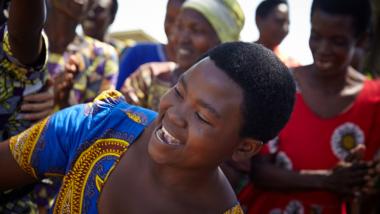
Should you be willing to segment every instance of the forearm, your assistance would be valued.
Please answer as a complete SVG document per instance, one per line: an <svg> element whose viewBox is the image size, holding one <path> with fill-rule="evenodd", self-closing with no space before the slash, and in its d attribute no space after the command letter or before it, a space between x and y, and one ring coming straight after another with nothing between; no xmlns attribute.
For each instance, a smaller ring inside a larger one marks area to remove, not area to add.
<svg viewBox="0 0 380 214"><path fill-rule="evenodd" d="M13 157L10 151L9 146L9 141L4 141L6 142L0 142L0 167L1 171L0 176L0 191L4 191L13 188L18 187L35 182L35 179L30 176L23 171L17 163Z"/></svg>
<svg viewBox="0 0 380 214"><path fill-rule="evenodd" d="M42 49L42 45L43 43L42 39L41 34L45 19L46 15L45 0L12 0L9 13L8 27L9 39L10 44L13 55L23 64L27 65L31 65L37 61Z"/></svg>
<svg viewBox="0 0 380 214"><path fill-rule="evenodd" d="M259 187L265 189L277 191L304 191L327 190L324 186L324 182L328 175L327 173L302 173L285 169L280 168L272 164L267 162L257 161L253 161L252 164L252 173L251 171L253 182Z"/></svg>

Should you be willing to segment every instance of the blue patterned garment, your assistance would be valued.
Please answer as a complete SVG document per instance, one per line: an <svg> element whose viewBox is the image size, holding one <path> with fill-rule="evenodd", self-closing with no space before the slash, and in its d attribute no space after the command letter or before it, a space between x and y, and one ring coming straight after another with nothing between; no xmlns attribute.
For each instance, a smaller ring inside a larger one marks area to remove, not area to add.
<svg viewBox="0 0 380 214"><path fill-rule="evenodd" d="M111 172L117 164L121 156L143 131L155 118L157 113L140 107L129 105L118 91L111 90L102 93L92 103L76 105L59 112L49 117L17 136L11 138L10 147L13 155L23 170L32 176L38 179L49 177L63 178L59 193L52 208L52 212L61 214L70 213L98 213L97 204L103 185Z"/></svg>
<svg viewBox="0 0 380 214"><path fill-rule="evenodd" d="M47 37L43 34L44 41L41 55L37 63L32 66L27 66L23 65L14 57L9 44L9 38L6 24L0 27L0 108L0 142L23 131L31 126L33 122L22 119L20 108L23 96L29 95L38 92L43 89L48 76L48 73L46 68L47 54Z"/></svg>

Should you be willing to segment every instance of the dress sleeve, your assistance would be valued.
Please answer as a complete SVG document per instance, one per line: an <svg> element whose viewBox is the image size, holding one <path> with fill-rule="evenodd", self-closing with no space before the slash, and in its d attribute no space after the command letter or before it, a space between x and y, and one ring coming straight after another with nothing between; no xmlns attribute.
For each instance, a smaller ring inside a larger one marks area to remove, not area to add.
<svg viewBox="0 0 380 214"><path fill-rule="evenodd" d="M116 50L113 46L109 45L111 46L105 48L108 49L105 51L106 55L106 58L104 64L104 76L102 84L99 92L110 89L114 89L115 88L118 76L119 66L118 56Z"/></svg>
<svg viewBox="0 0 380 214"><path fill-rule="evenodd" d="M90 118L85 115L85 105L83 104L68 108L62 111L60 111L36 124L18 135L11 138L10 141L10 149L15 159L23 170L30 175L37 179L41 179L45 177L56 176L62 176L65 174L70 158L74 153L80 141L84 134L81 129L87 124Z"/></svg>
<svg viewBox="0 0 380 214"><path fill-rule="evenodd" d="M48 40L46 34L43 32L41 33L43 41L43 45L42 50L39 57L38 58L37 62L33 65L29 66L24 65L18 61L18 59L14 57L11 48L9 41L9 36L6 24L2 30L2 48L4 52L5 56L5 57L8 61L9 65L6 67L11 67L14 69L7 69L5 70L12 71L17 74L16 77L20 80L18 81L22 81L26 79L32 75L31 73L41 72L45 72L46 74L47 54Z"/></svg>
<svg viewBox="0 0 380 214"><path fill-rule="evenodd" d="M230 209L223 213L226 214L244 214L244 212L240 205L241 204L238 204L236 205Z"/></svg>
<svg viewBox="0 0 380 214"><path fill-rule="evenodd" d="M77 105L64 109L41 121L20 134L10 139L10 150L15 159L23 170L30 175L37 179L41 179L47 177L53 177L65 175L71 167L73 161L79 152L81 145L86 143L90 135L95 133L94 128L107 118L110 113L119 102L124 99L120 93L114 90L110 90L102 93L91 103Z"/></svg>

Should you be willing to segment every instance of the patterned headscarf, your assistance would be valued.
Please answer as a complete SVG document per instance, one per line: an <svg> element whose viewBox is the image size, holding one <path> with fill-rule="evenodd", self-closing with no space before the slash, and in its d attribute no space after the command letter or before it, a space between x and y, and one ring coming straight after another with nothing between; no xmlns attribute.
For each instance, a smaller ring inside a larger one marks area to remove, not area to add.
<svg viewBox="0 0 380 214"><path fill-rule="evenodd" d="M188 0L183 4L182 9L188 8L192 9L202 14L208 21L212 26L216 32L221 42L235 41L239 40L241 31L244 25L245 19L244 14L237 0Z"/></svg>

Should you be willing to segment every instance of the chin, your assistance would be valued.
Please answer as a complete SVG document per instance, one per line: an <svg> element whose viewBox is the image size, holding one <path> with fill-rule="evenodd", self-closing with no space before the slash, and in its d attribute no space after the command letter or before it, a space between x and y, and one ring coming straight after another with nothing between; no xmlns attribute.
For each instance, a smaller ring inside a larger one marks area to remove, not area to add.
<svg viewBox="0 0 380 214"><path fill-rule="evenodd" d="M150 141L148 145L148 153L149 159L153 161L155 164L160 165L169 165L168 158L165 154L155 147L151 141Z"/></svg>

